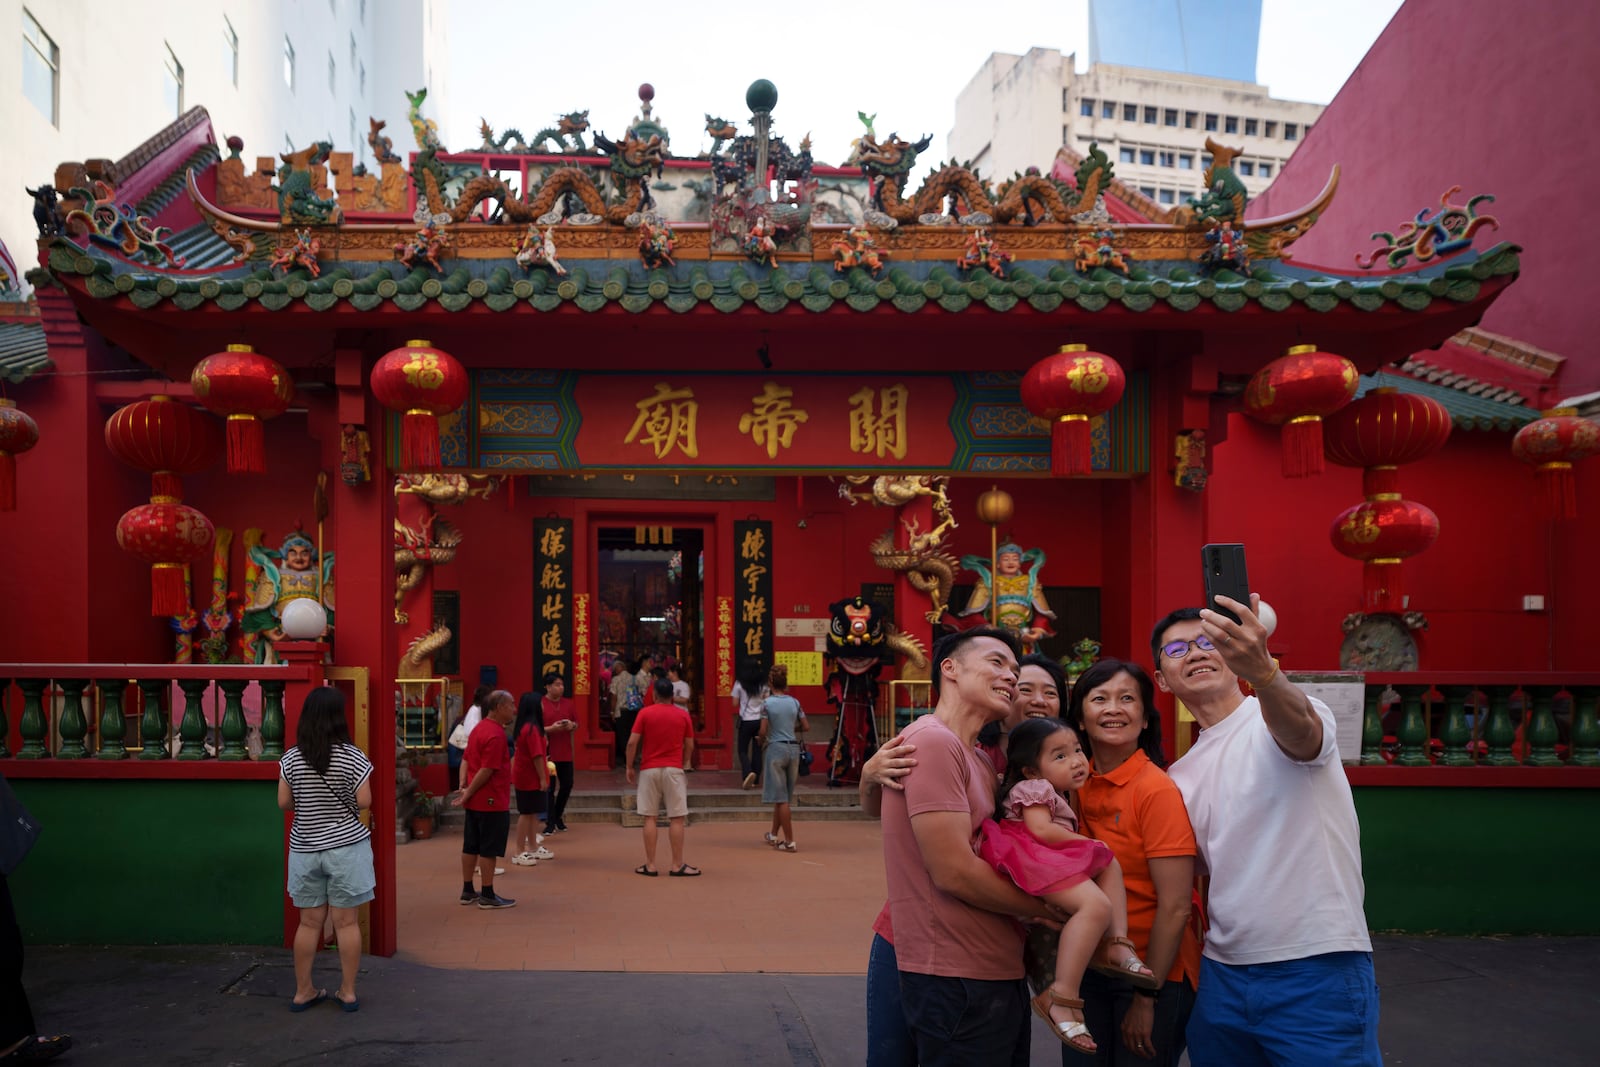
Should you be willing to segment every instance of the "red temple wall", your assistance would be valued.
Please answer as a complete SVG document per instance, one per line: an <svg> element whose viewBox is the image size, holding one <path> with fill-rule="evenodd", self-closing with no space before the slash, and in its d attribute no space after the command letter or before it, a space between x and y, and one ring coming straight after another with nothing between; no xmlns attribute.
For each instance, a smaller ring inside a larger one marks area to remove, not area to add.
<svg viewBox="0 0 1600 1067"><path fill-rule="evenodd" d="M1593 352L1586 244L1573 234L1574 209L1600 163L1600 147L1592 137L1574 137L1573 106L1600 96L1596 65L1573 51L1574 42L1600 40L1600 5L1556 3L1506 4L1488 0L1407 0L1266 193L1253 200L1247 215L1262 219L1311 200L1336 164L1342 167L1341 191L1313 230L1291 249L1297 261L1351 269L1354 255L1374 248L1373 231L1397 231L1421 209L1436 210L1441 192L1459 183L1455 204L1482 192L1498 196L1477 210L1499 218L1499 231L1480 231L1475 243L1480 249L1502 239L1524 246L1521 278L1487 312L1481 326L1568 357L1557 399L1600 389L1600 360Z"/></svg>

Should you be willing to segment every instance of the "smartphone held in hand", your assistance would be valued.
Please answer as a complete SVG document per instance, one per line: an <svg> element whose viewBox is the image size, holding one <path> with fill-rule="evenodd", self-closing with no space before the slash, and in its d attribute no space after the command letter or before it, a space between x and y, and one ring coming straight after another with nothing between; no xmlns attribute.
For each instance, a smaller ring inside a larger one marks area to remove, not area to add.
<svg viewBox="0 0 1600 1067"><path fill-rule="evenodd" d="M1220 594L1247 606L1250 602L1250 590L1246 570L1244 545L1240 543L1218 543L1202 546L1202 565L1205 606L1237 623L1241 621L1234 611L1217 603L1215 597Z"/></svg>

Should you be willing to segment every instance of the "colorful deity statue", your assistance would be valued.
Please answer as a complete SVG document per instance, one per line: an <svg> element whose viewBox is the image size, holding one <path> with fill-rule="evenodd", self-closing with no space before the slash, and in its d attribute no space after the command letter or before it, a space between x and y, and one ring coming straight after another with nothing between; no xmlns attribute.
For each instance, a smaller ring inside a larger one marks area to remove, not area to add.
<svg viewBox="0 0 1600 1067"><path fill-rule="evenodd" d="M1035 652L1038 640L1054 634L1050 624L1056 616L1047 603L1039 576L1046 559L1043 549L1023 550L1013 542L998 546L996 557L997 574L990 575L990 559L975 555L961 557L962 566L977 573L980 579L959 619L964 626L982 625L988 615L992 601L997 604L997 624L1017 634L1027 652Z"/></svg>
<svg viewBox="0 0 1600 1067"><path fill-rule="evenodd" d="M303 531L297 529L286 537L277 552L254 544L247 547L247 557L259 570L248 590L248 602L241 620L241 629L248 637L254 635L255 660L259 663L277 662L270 645L285 638L281 625L283 610L291 601L303 598L318 599L320 585L320 600L327 614L329 632L334 628L334 610L333 553L325 553L319 569L317 547Z"/></svg>

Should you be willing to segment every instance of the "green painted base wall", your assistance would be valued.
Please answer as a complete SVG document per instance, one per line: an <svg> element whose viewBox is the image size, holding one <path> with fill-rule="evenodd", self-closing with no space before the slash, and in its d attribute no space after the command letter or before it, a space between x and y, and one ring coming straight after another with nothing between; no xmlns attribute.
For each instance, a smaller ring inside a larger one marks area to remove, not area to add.
<svg viewBox="0 0 1600 1067"><path fill-rule="evenodd" d="M38 844L9 880L25 942L32 944L281 944L286 873L282 814L277 806L275 781L132 781L10 779L11 786L44 828Z"/></svg>
<svg viewBox="0 0 1600 1067"><path fill-rule="evenodd" d="M1356 787L1354 794L1361 825L1367 920L1372 930L1457 935L1519 934L1600 935L1600 909L1596 889L1600 879L1600 790L1558 789Z"/></svg>

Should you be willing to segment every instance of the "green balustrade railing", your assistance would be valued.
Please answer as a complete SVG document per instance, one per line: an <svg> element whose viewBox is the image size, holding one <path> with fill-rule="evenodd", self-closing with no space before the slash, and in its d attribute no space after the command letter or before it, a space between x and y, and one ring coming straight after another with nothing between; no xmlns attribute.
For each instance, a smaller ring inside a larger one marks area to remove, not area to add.
<svg viewBox="0 0 1600 1067"><path fill-rule="evenodd" d="M165 760L276 761L286 748L285 690L289 684L306 680L306 668L292 665L221 666L103 664L0 664L0 758L31 760ZM259 712L258 724L252 729L246 707Z"/></svg>
<svg viewBox="0 0 1600 1067"><path fill-rule="evenodd" d="M1417 767L1600 767L1600 672L1532 672L1525 674L1503 672L1367 673L1360 759L1361 765Z"/></svg>

